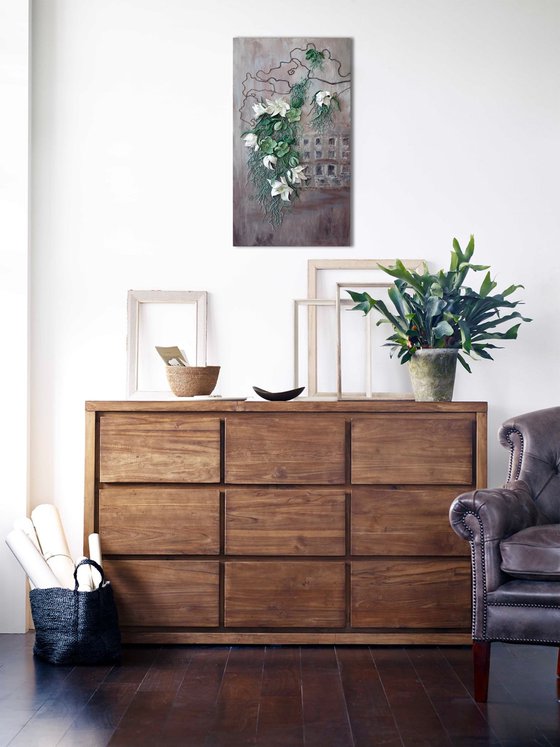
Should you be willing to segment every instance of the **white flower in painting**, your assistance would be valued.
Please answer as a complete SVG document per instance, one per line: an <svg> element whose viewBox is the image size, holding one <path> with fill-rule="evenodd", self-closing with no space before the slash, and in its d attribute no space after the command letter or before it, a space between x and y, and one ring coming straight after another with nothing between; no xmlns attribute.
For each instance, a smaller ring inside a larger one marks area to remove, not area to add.
<svg viewBox="0 0 560 747"><path fill-rule="evenodd" d="M272 155L268 155L263 158L263 164L266 168L271 169L271 170L275 168L277 161L277 157L276 157Z"/></svg>
<svg viewBox="0 0 560 747"><path fill-rule="evenodd" d="M258 139L256 134L252 133L248 133L243 137L246 147L253 147L255 151L258 150Z"/></svg>
<svg viewBox="0 0 560 747"><path fill-rule="evenodd" d="M310 177L303 173L307 166L305 165L300 165L293 168L287 172L287 176L293 184L297 184L302 183Z"/></svg>
<svg viewBox="0 0 560 747"><path fill-rule="evenodd" d="M278 180L273 181L269 180L269 184L272 186L271 192L271 196L275 196L280 195L282 200L289 201L290 195L294 190L287 184L285 177L282 177Z"/></svg>
<svg viewBox="0 0 560 747"><path fill-rule="evenodd" d="M329 107L331 102L332 94L328 91L320 91L315 95L315 99L318 107L320 108L323 106Z"/></svg>
<svg viewBox="0 0 560 747"><path fill-rule="evenodd" d="M267 107L263 104L259 102L260 103L253 104L252 106L254 114L257 119L264 114L267 113Z"/></svg>
<svg viewBox="0 0 560 747"><path fill-rule="evenodd" d="M273 101L266 98L266 113L272 116L278 115L285 118L287 111L291 108L288 102L281 98L279 98Z"/></svg>

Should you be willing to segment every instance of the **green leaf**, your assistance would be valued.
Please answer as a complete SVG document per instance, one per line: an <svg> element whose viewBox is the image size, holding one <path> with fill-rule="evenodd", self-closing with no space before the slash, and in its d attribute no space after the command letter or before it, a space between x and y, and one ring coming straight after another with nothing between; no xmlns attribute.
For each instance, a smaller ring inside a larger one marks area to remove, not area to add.
<svg viewBox="0 0 560 747"><path fill-rule="evenodd" d="M457 271L458 265L458 260L459 262L456 252L452 251L451 252L450 271L453 272Z"/></svg>
<svg viewBox="0 0 560 747"><path fill-rule="evenodd" d="M482 282L480 290L480 294L483 298L487 296L497 285L491 278L489 271L484 278L483 282Z"/></svg>
<svg viewBox="0 0 560 747"><path fill-rule="evenodd" d="M470 263L466 266L474 271L483 271L489 269L490 265L475 265Z"/></svg>
<svg viewBox="0 0 560 747"><path fill-rule="evenodd" d="M481 346L473 346L473 352L477 355L484 359L493 360L492 356Z"/></svg>
<svg viewBox="0 0 560 747"><path fill-rule="evenodd" d="M439 339L453 335L454 331L450 324L447 321L443 320L434 327L433 332L436 339Z"/></svg>
<svg viewBox="0 0 560 747"><path fill-rule="evenodd" d="M401 316L404 317L406 313L403 297L399 289L395 284L388 289L388 295L391 300Z"/></svg>
<svg viewBox="0 0 560 747"><path fill-rule="evenodd" d="M358 302L359 301L365 301L368 294L361 292L354 291L347 289L346 290L346 291L354 301Z"/></svg>
<svg viewBox="0 0 560 747"><path fill-rule="evenodd" d="M465 257L468 261L473 256L475 244L474 235L471 234L469 241L465 250Z"/></svg>
<svg viewBox="0 0 560 747"><path fill-rule="evenodd" d="M458 360L461 364L467 371L467 372L472 373L471 369L463 357L459 354L458 355Z"/></svg>
<svg viewBox="0 0 560 747"><path fill-rule="evenodd" d="M445 303L442 299L435 296L430 296L427 300L426 305L426 309L425 314L427 319L430 319L438 315L442 312L445 307Z"/></svg>
<svg viewBox="0 0 560 747"><path fill-rule="evenodd" d="M511 285L501 293L502 296L505 297L512 294L513 293L517 290L521 288L523 289L525 287L522 285Z"/></svg>
<svg viewBox="0 0 560 747"><path fill-rule="evenodd" d="M264 153L268 155L272 155L276 146L276 142L270 137L268 137L259 142L259 149Z"/></svg>
<svg viewBox="0 0 560 747"><path fill-rule="evenodd" d="M518 330L520 326L520 324L515 325L505 332L495 332L491 334L473 335L473 342L475 341L497 339L516 339Z"/></svg>
<svg viewBox="0 0 560 747"><path fill-rule="evenodd" d="M456 238L453 238L453 248L455 252L458 262L464 262L466 258L464 256L458 241Z"/></svg>
<svg viewBox="0 0 560 747"><path fill-rule="evenodd" d="M471 337L471 333L469 328L467 324L464 320L459 320L459 327L461 335L461 339L462 347L466 352L470 352L472 346Z"/></svg>

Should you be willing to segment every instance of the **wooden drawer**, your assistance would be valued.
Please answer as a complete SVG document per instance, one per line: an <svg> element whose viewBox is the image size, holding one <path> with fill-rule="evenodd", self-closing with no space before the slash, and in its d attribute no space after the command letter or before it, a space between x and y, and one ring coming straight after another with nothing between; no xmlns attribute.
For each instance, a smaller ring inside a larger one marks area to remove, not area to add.
<svg viewBox="0 0 560 747"><path fill-rule="evenodd" d="M310 417L296 414L282 415L245 414L226 416L225 474L227 483L261 484L265 483L282 484L343 484L345 480L345 418L332 414L314 414Z"/></svg>
<svg viewBox="0 0 560 747"><path fill-rule="evenodd" d="M225 539L226 553L242 555L345 555L345 496L343 491L327 489L304 490L288 489L266 490L237 488L226 490Z"/></svg>
<svg viewBox="0 0 560 747"><path fill-rule="evenodd" d="M219 491L215 488L170 487L157 485L152 487L137 486L106 485L99 490L99 529L105 554L149 554L153 555L190 554L218 554L220 549L219 528L220 511L219 502Z"/></svg>
<svg viewBox="0 0 560 747"><path fill-rule="evenodd" d="M352 483L357 484L441 484L470 486L474 480L473 447L475 432L475 416L469 413L457 414L437 413L438 416L411 413L400 415L390 414L358 416L352 419Z"/></svg>
<svg viewBox="0 0 560 747"><path fill-rule="evenodd" d="M345 623L345 566L343 562L297 561L273 561L237 562L226 562L225 575L225 625L231 627L302 628L319 627L342 627Z"/></svg>
<svg viewBox="0 0 560 747"><path fill-rule="evenodd" d="M351 503L351 551L353 555L422 555L467 556L470 552L468 544L454 533L449 524L449 508L458 491L452 487L408 488L389 488L360 486L353 489Z"/></svg>
<svg viewBox="0 0 560 747"><path fill-rule="evenodd" d="M471 592L470 559L448 559L436 558L430 559L406 558L402 559L383 559L353 562L351 574L351 627L394 628L430 628L469 629L471 622L470 602Z"/></svg>
<svg viewBox="0 0 560 747"><path fill-rule="evenodd" d="M220 420L217 416L192 415L177 413L141 413L103 413L99 419L99 481L104 482L191 482L208 483L220 481Z"/></svg>
<svg viewBox="0 0 560 747"><path fill-rule="evenodd" d="M105 560L104 569L113 586L120 624L124 626L153 626L211 627L219 625L219 565L217 561L153 560Z"/></svg>

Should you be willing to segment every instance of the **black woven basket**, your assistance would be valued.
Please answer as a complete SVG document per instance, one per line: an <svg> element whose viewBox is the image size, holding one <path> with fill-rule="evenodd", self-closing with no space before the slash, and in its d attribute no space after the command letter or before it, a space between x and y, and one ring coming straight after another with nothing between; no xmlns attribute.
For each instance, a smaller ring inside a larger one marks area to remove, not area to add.
<svg viewBox="0 0 560 747"><path fill-rule="evenodd" d="M63 588L34 589L30 591L31 610L35 629L34 655L53 664L94 664L119 662L121 653L121 643L117 611L110 582L105 582L103 569L94 561L85 558L78 564L74 573L75 585L74 591ZM77 568L84 563L95 567L101 575L101 583L98 589L90 591L78 591Z"/></svg>

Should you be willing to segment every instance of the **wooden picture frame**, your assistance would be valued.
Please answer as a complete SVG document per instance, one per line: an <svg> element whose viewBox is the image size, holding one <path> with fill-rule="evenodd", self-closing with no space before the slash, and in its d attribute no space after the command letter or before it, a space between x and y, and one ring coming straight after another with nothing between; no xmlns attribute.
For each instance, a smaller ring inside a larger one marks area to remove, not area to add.
<svg viewBox="0 0 560 747"><path fill-rule="evenodd" d="M391 287L392 282L336 282L336 376L337 388L336 395L338 400L349 399L353 400L362 399L386 399L413 400L414 396L411 392L375 391L373 387L373 373L372 356L373 352L372 341L372 334L375 321L371 312L364 317L364 342L366 363L365 368L365 392L344 392L342 376L342 333L341 314L344 307L356 305L352 300L341 298L341 292L346 289L364 289L387 288Z"/></svg>
<svg viewBox="0 0 560 747"><path fill-rule="evenodd" d="M342 272L355 271L380 271L380 266L393 266L396 262L396 258L391 259L308 259L308 299L319 299L319 277L321 272L328 271L338 271ZM308 311L308 396L323 396L318 390L317 347L318 332L317 327L317 307L310 304ZM424 263L424 259L407 259L401 260L407 269L419 269ZM332 299L336 302L337 288L339 281L335 281L335 286ZM367 280L360 284L361 287L367 287ZM341 392L337 392L335 396L341 396ZM345 286L352 283L339 283ZM356 283L355 278L351 282Z"/></svg>
<svg viewBox="0 0 560 747"><path fill-rule="evenodd" d="M170 341L158 340L159 344L171 344L184 345L188 337L194 341L191 345L192 353L189 357L189 361L192 365L205 366L207 355L207 291L128 290L127 304L127 395L129 399L161 399L171 395L169 388L142 388L138 385L142 375L144 341L143 336L142 312L147 310L147 305L155 304L193 305L192 330L184 329L185 338ZM153 355L158 356L154 348Z"/></svg>
<svg viewBox="0 0 560 747"><path fill-rule="evenodd" d="M324 307L336 309L336 299L294 299L294 315L293 319L294 323L293 337L294 341L294 367L293 384L294 388L301 386L299 374L300 362L299 348L300 346L300 336L299 332L300 326L300 308L305 307L309 310ZM316 391L310 396L336 399L337 394L335 390L331 391ZM342 300L341 305L350 305L353 303L349 298L347 301ZM335 356L333 356L333 364L335 361Z"/></svg>

